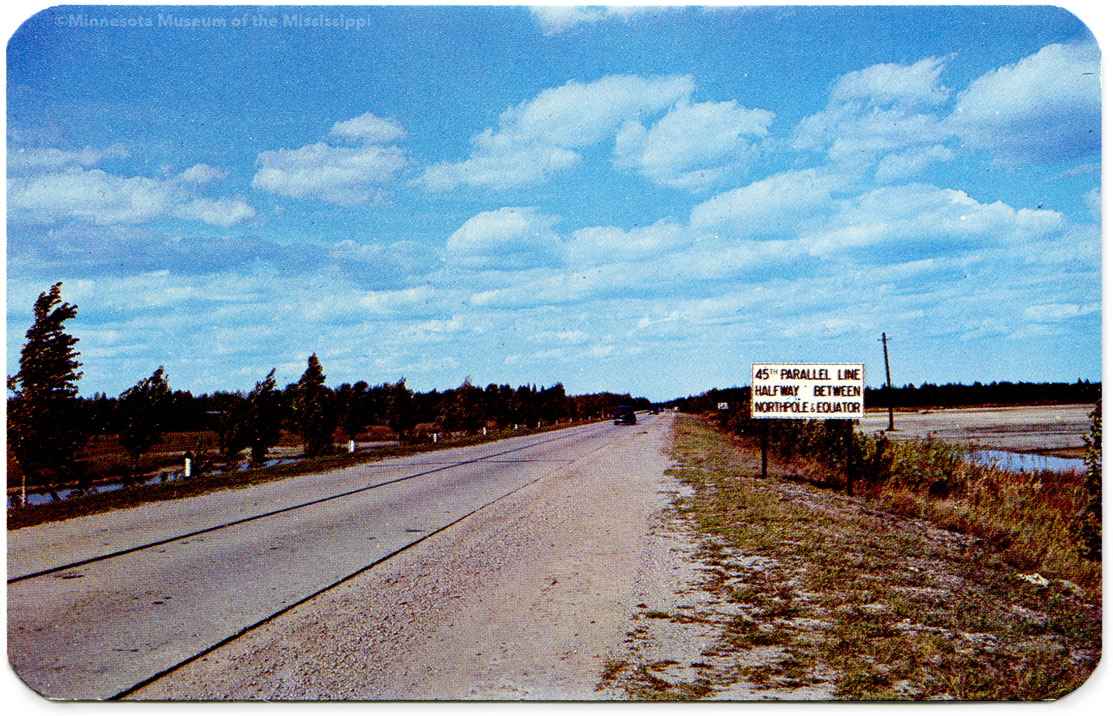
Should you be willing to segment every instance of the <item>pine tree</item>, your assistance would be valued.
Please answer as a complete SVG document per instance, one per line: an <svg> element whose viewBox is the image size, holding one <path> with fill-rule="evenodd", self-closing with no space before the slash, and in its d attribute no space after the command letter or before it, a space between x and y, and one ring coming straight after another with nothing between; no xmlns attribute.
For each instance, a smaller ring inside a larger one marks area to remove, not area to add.
<svg viewBox="0 0 1113 716"><path fill-rule="evenodd" d="M331 452L333 445L333 436L336 425L336 418L332 403L332 393L325 385L325 376L317 356L313 354L308 359L307 368L296 385L294 393L294 420L296 432L301 436L305 444L305 455L316 456Z"/></svg>
<svg viewBox="0 0 1113 716"><path fill-rule="evenodd" d="M399 381L387 387L386 410L387 425L397 434L400 441L405 442L409 433L418 422L414 397L413 393L406 385L404 376Z"/></svg>
<svg viewBox="0 0 1113 716"><path fill-rule="evenodd" d="M160 366L150 377L142 380L121 394L118 405L118 409L124 419L124 426L119 436L120 443L129 458L129 478L134 479L138 472L138 464L141 457L152 449L162 439L164 416L170 397L170 392L164 371L164 367Z"/></svg>
<svg viewBox="0 0 1113 716"><path fill-rule="evenodd" d="M225 464L234 465L240 461L240 453L250 445L250 407L247 399L240 393L223 392L213 395L219 410L215 428L220 458Z"/></svg>
<svg viewBox="0 0 1113 716"><path fill-rule="evenodd" d="M1102 405L1100 395L1091 414L1091 427L1088 435L1084 437L1086 470L1084 482L1084 502L1072 520L1070 528L1077 541L1077 548L1083 557L1092 561L1100 561L1102 552Z"/></svg>
<svg viewBox="0 0 1113 716"><path fill-rule="evenodd" d="M258 382L247 398L248 407L247 414L247 440L251 449L252 463L259 464L265 460L268 450L279 442L281 435L282 416L280 395L276 388L275 371L273 368L263 381Z"/></svg>
<svg viewBox="0 0 1113 716"><path fill-rule="evenodd" d="M65 332L64 323L77 316L77 306L61 301L61 285L60 281L38 297L33 309L35 321L26 334L26 343L21 351L19 372L7 379L8 390L12 392L8 413L8 447L24 475L25 486L28 480L53 486L65 472L73 469L75 459L87 436L80 419L80 411L77 403L78 383L82 375L75 345L79 340Z"/></svg>

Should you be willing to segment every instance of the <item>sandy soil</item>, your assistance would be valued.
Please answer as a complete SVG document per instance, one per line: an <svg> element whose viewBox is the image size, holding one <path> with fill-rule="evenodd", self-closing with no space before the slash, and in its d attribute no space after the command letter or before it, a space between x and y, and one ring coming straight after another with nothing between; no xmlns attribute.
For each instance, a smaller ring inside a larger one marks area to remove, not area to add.
<svg viewBox="0 0 1113 716"><path fill-rule="evenodd" d="M607 699L597 688L606 661L621 650L632 611L655 591L670 591L675 580L668 572L684 560L661 559L649 531L653 520L672 500L678 485L666 475L670 416L636 425L611 448L597 452L502 501L381 566L285 614L252 633L188 665L132 696L137 699Z"/></svg>
<svg viewBox="0 0 1113 716"><path fill-rule="evenodd" d="M776 700L800 702L866 698L899 701L926 699L1045 699L1086 680L1101 656L1101 604L1087 601L1081 588L1069 582L1016 570L981 540L878 509L876 505L834 491L787 480L789 471L773 463L769 479L761 479L758 452L699 439L679 444L674 470L685 482L674 507L657 516L652 537L670 584L649 594L631 619L626 648L609 662L602 688L609 697L644 700Z"/></svg>
<svg viewBox="0 0 1113 716"><path fill-rule="evenodd" d="M1029 452L1074 457L1080 456L1084 437L1089 431L1091 405L1055 405L988 408L947 409L913 412L897 412L894 417L895 431L887 434L893 439L919 439L932 437L946 442L1019 452ZM861 431L869 433L887 430L888 416L886 411L871 412L858 424Z"/></svg>

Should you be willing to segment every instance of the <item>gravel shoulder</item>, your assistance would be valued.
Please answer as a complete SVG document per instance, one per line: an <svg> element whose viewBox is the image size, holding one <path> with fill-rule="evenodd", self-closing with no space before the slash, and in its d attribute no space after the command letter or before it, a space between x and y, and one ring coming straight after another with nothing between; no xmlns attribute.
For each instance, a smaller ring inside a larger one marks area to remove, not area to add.
<svg viewBox="0 0 1113 716"><path fill-rule="evenodd" d="M668 589L673 581L649 533L654 519L674 500L679 483L667 474L671 415L630 426L615 443L566 466L378 567L282 615L249 634L189 664L134 694L133 699L401 700L466 699L590 700L609 697L597 687L607 664L623 649L631 616L649 591Z"/></svg>
<svg viewBox="0 0 1113 716"><path fill-rule="evenodd" d="M1015 571L983 541L880 510L863 500L787 479L790 475L773 464L768 479L760 478L760 456L748 446L694 419L681 418L672 471L687 488L657 524L658 541L689 545L690 572L633 614L625 651L612 657L603 678L604 691L614 697L641 700L703 699L809 701L846 700L917 701L921 700L1032 701L1062 698L1088 682L1101 657L1101 604L1086 600L1081 589L1067 581Z"/></svg>

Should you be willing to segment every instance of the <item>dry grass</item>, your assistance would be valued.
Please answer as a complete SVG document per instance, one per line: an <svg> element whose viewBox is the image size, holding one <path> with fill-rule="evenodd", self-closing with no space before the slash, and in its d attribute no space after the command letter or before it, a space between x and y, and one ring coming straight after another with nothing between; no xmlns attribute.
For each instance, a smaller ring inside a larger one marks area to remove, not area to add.
<svg viewBox="0 0 1113 716"><path fill-rule="evenodd" d="M769 480L761 480L758 458L740 442L697 421L682 419L675 442L676 475L694 490L676 506L704 536L699 555L707 579L698 586L713 605L686 618L705 630L712 627L717 635L705 652L697 681L708 689L700 698L724 692L748 698L867 700L1039 700L1059 698L1085 682L1100 658L1101 601L1087 601L1076 586L1052 578L1046 585L1029 583L1006 558L1006 550L983 539L877 509L877 503L786 480L787 472L773 465ZM631 661L629 666L610 679L634 698L693 698L679 694L675 683L661 680L652 666ZM736 613L728 618L717 604L732 605Z"/></svg>

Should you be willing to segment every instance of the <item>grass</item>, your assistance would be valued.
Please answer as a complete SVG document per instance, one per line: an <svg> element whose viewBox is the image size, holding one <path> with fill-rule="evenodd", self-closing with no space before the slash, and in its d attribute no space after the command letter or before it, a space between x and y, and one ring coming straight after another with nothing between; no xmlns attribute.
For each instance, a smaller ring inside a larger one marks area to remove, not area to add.
<svg viewBox="0 0 1113 716"><path fill-rule="evenodd" d="M1043 587L1021 579L1012 550L1025 549L1025 533L1054 533L1057 525L1037 522L1018 532L1014 520L1050 520L1045 510L1017 501L1064 491L1005 475L980 476L961 500L983 501L987 509L980 514L952 495L933 504L918 494L914 520L883 509L892 502L879 492L867 500L785 479L799 473L800 466L771 465L769 480L760 479L760 463L751 445L695 419L681 418L675 438L673 474L693 489L689 497L681 498L676 509L696 526L703 541L697 556L707 568L700 589L740 612L726 619L710 610L696 616L702 628L717 630L699 678L712 690L738 684L780 698L795 698L801 688L839 700L1039 700L1059 698L1083 684L1101 657L1100 590L1084 598L1076 586L1055 577L1077 572L1048 572L1053 578ZM684 698L649 665L631 665L618 679L635 698ZM1013 540L997 543L974 535L1008 528ZM1048 547L1032 557L1032 563L1047 568L1056 549ZM943 451L933 445L928 469L936 469ZM953 513L963 509L966 529L955 531ZM994 488L1001 502L992 506L984 492ZM902 456L911 467L915 455Z"/></svg>

